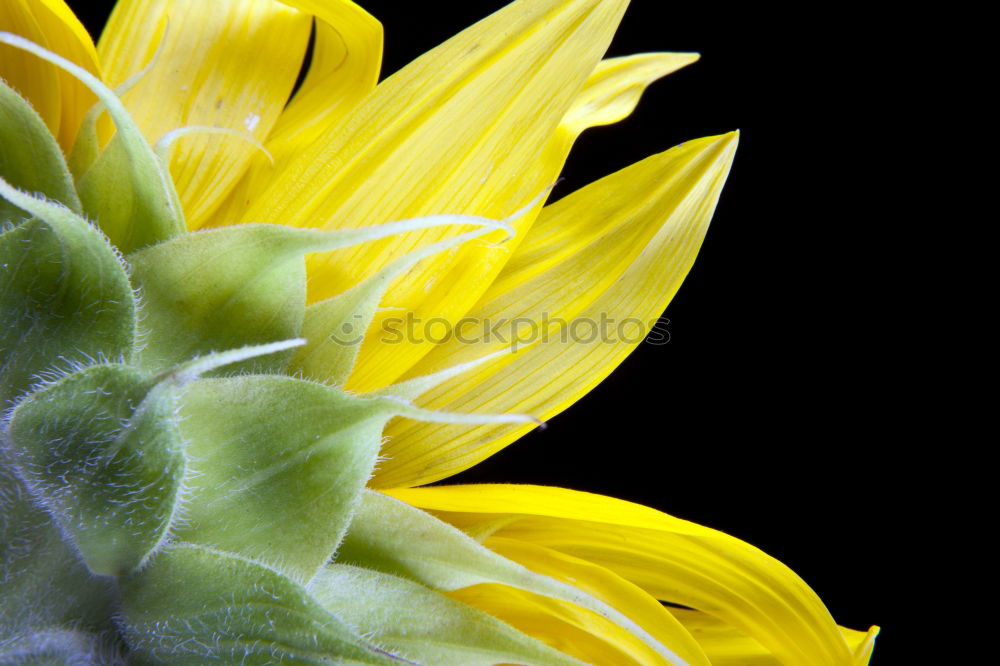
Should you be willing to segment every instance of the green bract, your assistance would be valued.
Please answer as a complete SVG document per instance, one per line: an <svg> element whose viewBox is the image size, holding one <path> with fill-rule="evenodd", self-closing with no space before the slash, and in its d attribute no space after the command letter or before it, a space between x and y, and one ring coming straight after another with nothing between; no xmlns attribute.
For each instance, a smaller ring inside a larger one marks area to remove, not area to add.
<svg viewBox="0 0 1000 666"><path fill-rule="evenodd" d="M597 601L491 553L430 515L364 490L376 463L384 426L394 416L452 423L525 422L525 417L468 416L421 410L406 401L438 381L432 376L367 396L349 395L338 388L353 365L359 343L389 282L420 260L509 224L459 215L424 218L346 232L324 232L259 224L186 234L168 174L111 92L87 74L72 70L96 91L119 131L101 153L89 128L82 133L72 176L54 139L28 104L11 89L0 85L0 213L4 227L0 240L0 394L3 410L0 479L0 663L360 663L572 664L578 662L490 616L441 594L464 583L499 582L570 600L620 621ZM403 257L341 296L305 308L304 256L430 226L472 224L481 228ZM6 39L68 69L73 66L32 45Z"/></svg>
<svg viewBox="0 0 1000 666"><path fill-rule="evenodd" d="M77 213L81 212L81 206L70 176L57 145L52 142L46 126L26 101L0 80L0 147L0 173L18 188L31 192L37 192L62 203ZM31 217L30 213L19 209L10 201L0 198L0 220L19 221Z"/></svg>
<svg viewBox="0 0 1000 666"><path fill-rule="evenodd" d="M151 384L137 369L124 365L95 365L72 373L52 386L34 392L20 402L9 420L8 428L14 465L37 502L50 514L68 540L77 547L90 571L104 575L123 575L135 569L160 545L176 515L185 466L172 389Z"/></svg>

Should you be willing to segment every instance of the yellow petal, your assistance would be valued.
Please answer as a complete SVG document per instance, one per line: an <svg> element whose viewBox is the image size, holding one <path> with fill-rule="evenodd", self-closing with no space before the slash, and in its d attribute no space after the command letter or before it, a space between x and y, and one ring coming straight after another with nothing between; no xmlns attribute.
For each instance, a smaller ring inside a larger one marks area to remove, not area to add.
<svg viewBox="0 0 1000 666"><path fill-rule="evenodd" d="M615 123L627 117L636 107L645 89L653 82L698 60L699 55L692 53L645 53L602 60L593 71L584 87L564 117L549 149L565 157L575 139L587 128Z"/></svg>
<svg viewBox="0 0 1000 666"><path fill-rule="evenodd" d="M310 67L300 88L282 113L269 136L267 146L277 160L286 149L312 143L326 129L341 119L375 88L381 65L383 38L382 26L376 19L349 0L282 0L286 4L316 17L316 36ZM270 170L266 163L258 162L261 166Z"/></svg>
<svg viewBox="0 0 1000 666"><path fill-rule="evenodd" d="M8 85L28 100L54 134L58 132L61 117L60 106L60 88L55 68L42 61L33 55L6 45L0 45L0 74ZM0 29L23 37L33 42L46 46L46 41L40 25L30 9L27 0L16 0L0 3Z"/></svg>
<svg viewBox="0 0 1000 666"><path fill-rule="evenodd" d="M689 632L655 599L621 577L606 569L580 559L534 544L494 536L485 539L484 544L493 551L534 571L568 583L607 603L630 618L665 646L692 666L709 666L709 661ZM640 645L645 659L642 663L669 663L642 643L633 639L626 645Z"/></svg>
<svg viewBox="0 0 1000 666"><path fill-rule="evenodd" d="M790 569L756 548L730 536L625 501L563 489L514 485L469 485L384 491L397 499L426 510L465 530L487 525L496 528L492 535L537 544L606 567L659 599L712 614L760 643L787 666L853 666L856 662L846 640L817 595Z"/></svg>
<svg viewBox="0 0 1000 666"><path fill-rule="evenodd" d="M212 126L242 131L260 141L266 138L287 101L302 63L311 27L311 16L272 0L235 0L214 3L203 0L120 0L100 38L99 52L108 83L118 85L147 65L160 46L158 61L124 97L126 105L149 142L156 142L169 131L186 126ZM205 133L191 135L179 140L172 152L171 169L190 229L201 227L246 169L251 159L262 159L253 145L236 137Z"/></svg>
<svg viewBox="0 0 1000 666"><path fill-rule="evenodd" d="M0 77L29 100L58 139L65 152L69 150L83 115L96 99L85 86L68 74L28 53L4 45L0 47ZM0 6L0 29L20 35L75 63L95 74L99 74L97 54L89 34L63 0L5 0Z"/></svg>
<svg viewBox="0 0 1000 666"><path fill-rule="evenodd" d="M638 639L608 620L592 612L571 604L502 585L481 584L446 593L449 597L479 609L563 652L587 663L602 666L646 666L665 662Z"/></svg>
<svg viewBox="0 0 1000 666"><path fill-rule="evenodd" d="M440 213L470 214L502 220L552 184L561 165L543 154L548 141L605 50L624 10L625 0L519 0L421 57L379 85L348 117L299 150L294 161L276 172L264 192L255 192L250 207L241 214L241 220L329 228L351 228ZM438 316L455 321L477 300L509 256L509 249L471 244L419 266L392 287L382 305L417 313L422 319ZM465 230L436 229L310 259L310 302L340 293L407 251L460 233ZM429 348L426 344L363 347L349 389L366 390L390 383ZM522 232L534 219L529 214L518 223Z"/></svg>
<svg viewBox="0 0 1000 666"><path fill-rule="evenodd" d="M273 177L287 168L304 146L312 144L328 129L342 120L375 88L381 64L383 36L381 24L352 2L345 0L284 0L286 4L316 16L316 35L311 64L302 85L277 120L265 145L273 160L255 159L221 206L214 224L222 224L232 221L253 197L266 188Z"/></svg>
<svg viewBox="0 0 1000 666"><path fill-rule="evenodd" d="M579 135L588 128L617 122L628 116L635 108L643 92L652 82L697 60L697 54L679 53L649 53L602 60L591 74L542 152L542 159L551 165L562 165ZM389 379L384 375L375 380L368 379L372 371L377 370L380 360L398 376L415 361L413 355L406 355L409 350L405 344L386 347L376 336L366 340L359 357L358 370L352 377L350 387L373 389ZM387 318L399 316L399 310L393 309L375 320L372 330L385 326ZM515 244L511 243L505 249L509 255ZM429 265L429 270L434 271L433 265Z"/></svg>
<svg viewBox="0 0 1000 666"><path fill-rule="evenodd" d="M532 231L479 303L468 314L469 325L455 330L459 335L438 346L408 373L407 377L429 374L510 347L513 335L533 333L534 344L444 383L424 395L421 405L461 412L528 413L547 420L583 396L613 370L645 336L683 281L699 250L738 142L735 133L691 142L645 160L589 186L546 208ZM430 483L472 466L526 433L530 427L481 427L472 429L395 421L388 426L383 463L370 484L378 489ZM606 327L609 341L601 342L597 328Z"/></svg>
<svg viewBox="0 0 1000 666"><path fill-rule="evenodd" d="M712 666L782 666L781 662L758 642L733 627L713 616L702 612L688 609L671 608L669 610L691 633L708 656ZM853 666L867 666L878 628L874 627L867 632L862 632L840 627L854 658Z"/></svg>

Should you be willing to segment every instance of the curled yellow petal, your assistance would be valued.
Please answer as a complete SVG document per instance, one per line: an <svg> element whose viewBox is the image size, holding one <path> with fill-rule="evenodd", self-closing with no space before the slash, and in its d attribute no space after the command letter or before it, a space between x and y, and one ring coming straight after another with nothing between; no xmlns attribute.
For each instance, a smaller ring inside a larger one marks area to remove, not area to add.
<svg viewBox="0 0 1000 666"><path fill-rule="evenodd" d="M563 489L520 485L474 485L427 488L397 489L384 492L404 502L433 512L437 516L465 530L490 529L493 535L540 545L605 567L663 601L686 606L713 615L761 644L787 666L854 666L858 663L845 637L815 593L791 570L753 546L727 535L621 500Z"/></svg>
<svg viewBox="0 0 1000 666"><path fill-rule="evenodd" d="M202 0L120 0L100 38L99 52L108 82L113 86L121 83L143 68L160 48L157 60L123 99L146 138L153 144L172 130L188 126L211 126L241 131L260 142L266 138L289 97L303 60L311 28L311 16L272 0L234 0L227 2L206 2ZM180 140L171 153L170 167L190 228L200 228L254 159L261 159L252 143L218 133L191 134Z"/></svg>
<svg viewBox="0 0 1000 666"><path fill-rule="evenodd" d="M462 412L531 413L545 420L559 413L599 383L642 341L687 274L700 247L733 158L737 142L736 133L692 141L615 173L545 208L534 228L480 301L455 330L455 335L434 349L406 377L430 374L512 346L519 351L444 383L425 394L420 404ZM476 428L472 429L393 422L386 430L385 460L371 482L377 488L417 485L438 480L474 465L527 432L525 427Z"/></svg>
<svg viewBox="0 0 1000 666"><path fill-rule="evenodd" d="M484 545L503 556L537 572L570 584L598 598L626 615L691 666L709 666L709 662L700 647L683 625L657 601L637 587L603 567L535 544L495 536L484 539ZM669 663L629 634L629 640L619 646L625 651L631 651L643 656L638 662L652 664Z"/></svg>
<svg viewBox="0 0 1000 666"><path fill-rule="evenodd" d="M297 146L308 145L326 129L344 117L375 88L381 65L383 38L382 26L376 19L349 0L282 0L286 4L315 17L316 36L310 66L303 83L278 119L269 137L268 148L276 157Z"/></svg>
<svg viewBox="0 0 1000 666"><path fill-rule="evenodd" d="M97 99L87 88L70 75L32 55L5 45L0 45L0 77L29 100L66 152L70 148L84 113ZM95 74L99 73L97 53L89 34L63 0L5 0L0 6L0 30L17 34L63 57Z"/></svg>
<svg viewBox="0 0 1000 666"><path fill-rule="evenodd" d="M315 16L316 33L311 63L303 83L276 121L265 146L273 161L255 160L218 210L214 224L223 224L233 221L253 198L266 187L276 174L285 170L303 148L313 143L328 129L344 119L375 88L381 64L383 36L381 23L349 0L285 0L285 4Z"/></svg>
<svg viewBox="0 0 1000 666"><path fill-rule="evenodd" d="M239 216L246 222L279 221L284 225L351 228L440 213L471 214L500 220L517 210L553 183L562 164L545 158L543 150L605 50L627 4L624 0L519 0L419 58L378 86L344 121L329 128L310 145L302 145L292 162L277 170L265 190L251 193L249 205ZM469 245L419 266L390 288L382 306L418 313L419 317L459 318L485 290L509 255L509 246ZM406 252L464 231L430 230L423 233L309 259L310 302L338 294ZM356 371L346 386L354 391L386 386L430 348L425 344L363 346ZM533 213L519 221L519 232L527 228L534 219Z"/></svg>
<svg viewBox="0 0 1000 666"><path fill-rule="evenodd" d="M597 65L571 107L563 118L550 150L555 150L565 158L574 140L587 128L618 122L628 116L636 107L645 89L653 82L698 60L699 55L692 53L645 53L606 59Z"/></svg>

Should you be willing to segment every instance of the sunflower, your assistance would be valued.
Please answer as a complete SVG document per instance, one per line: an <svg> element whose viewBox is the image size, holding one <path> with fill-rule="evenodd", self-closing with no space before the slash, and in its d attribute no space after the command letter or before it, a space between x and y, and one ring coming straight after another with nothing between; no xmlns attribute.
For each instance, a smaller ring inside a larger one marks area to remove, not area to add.
<svg viewBox="0 0 1000 666"><path fill-rule="evenodd" d="M601 179L553 203L544 202L580 132L627 117L650 83L697 60L695 53L654 53L602 59L627 4L625 0L516 0L378 83L383 33L377 20L346 0L119 0L97 46L63 0L5 0L0 7L0 194L3 333L1 503L0 657L15 663L34 658L148 663L324 663L867 664L877 632L839 628L815 593L786 566L741 540L626 501L566 489L523 485L426 486L470 468L571 405L609 374L649 332L694 262L733 160L737 133L692 140ZM580 340L580 323L600 339Z"/></svg>

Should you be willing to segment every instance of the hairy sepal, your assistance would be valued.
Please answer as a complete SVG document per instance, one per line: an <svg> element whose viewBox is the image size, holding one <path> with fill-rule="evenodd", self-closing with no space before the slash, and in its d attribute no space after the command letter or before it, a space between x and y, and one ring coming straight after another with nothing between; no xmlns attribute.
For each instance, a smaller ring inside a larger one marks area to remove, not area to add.
<svg viewBox="0 0 1000 666"><path fill-rule="evenodd" d="M537 665L579 666L581 662L553 649L489 615L410 580L350 565L332 564L324 567L308 586L309 592L329 611L353 627L362 635L369 636L398 655L422 664L462 664L466 666L489 666L502 663Z"/></svg>
<svg viewBox="0 0 1000 666"><path fill-rule="evenodd" d="M364 640L313 598L302 586L267 565L236 555L189 544L176 544L161 552L149 567L122 581L122 624L127 644L142 663L181 665L210 663L253 664L312 664L353 663L378 665L407 663Z"/></svg>
<svg viewBox="0 0 1000 666"><path fill-rule="evenodd" d="M23 663L13 659L83 649L88 637L107 634L113 629L110 619L113 611L114 589L110 579L92 576L78 556L64 541L52 517L36 505L4 454L0 453L0 584L0 663ZM61 632L75 627L72 637Z"/></svg>
<svg viewBox="0 0 1000 666"><path fill-rule="evenodd" d="M26 100L0 80L0 175L14 186L24 191L40 193L46 197L60 202L75 212L81 213L80 202L58 143L39 116ZM4 199L0 199L0 223L8 222L17 223L31 217L30 213L22 210Z"/></svg>
<svg viewBox="0 0 1000 666"><path fill-rule="evenodd" d="M0 178L0 196L35 217L0 235L0 319L0 406L4 406L29 388L44 370L61 370L102 359L128 361L134 353L136 330L136 304L125 267L116 252L98 230L66 207L22 192Z"/></svg>
<svg viewBox="0 0 1000 666"><path fill-rule="evenodd" d="M121 575L139 567L162 543L175 516L180 499L185 464L181 437L176 425L175 388L168 382L155 383L137 369L117 363L88 367L28 396L13 410L8 427L12 458L22 479L38 503L54 518L65 536L76 546L91 572L102 575Z"/></svg>
<svg viewBox="0 0 1000 666"><path fill-rule="evenodd" d="M301 327L306 295L303 239L293 230L267 225L249 225L219 230L191 233L132 254L128 258L137 287L141 290L143 323L147 332L140 362L148 370L159 371L196 356L214 351L297 337ZM288 352L257 358L229 367L230 372L282 372L292 354Z"/></svg>
<svg viewBox="0 0 1000 666"><path fill-rule="evenodd" d="M520 415L463 415L422 410L394 397L359 397L319 383L277 375L257 375L200 380L190 385L181 398L180 424L189 460L189 473L185 483L190 499L185 503L184 520L173 530L176 538L265 561L297 581L307 583L333 555L349 525L359 497L376 464L385 424L394 416L476 423L497 420L513 421L528 418Z"/></svg>
<svg viewBox="0 0 1000 666"><path fill-rule="evenodd" d="M181 400L181 429L187 441L191 468L188 483L191 498L175 534L181 539L267 561L293 579L306 583L332 555L347 528L358 497L376 462L383 426L394 415L391 402L354 397L327 386L282 376L246 376L202 380L191 385Z"/></svg>

